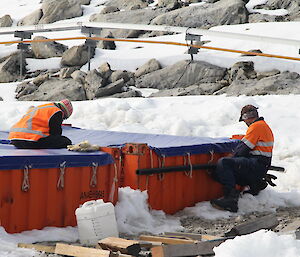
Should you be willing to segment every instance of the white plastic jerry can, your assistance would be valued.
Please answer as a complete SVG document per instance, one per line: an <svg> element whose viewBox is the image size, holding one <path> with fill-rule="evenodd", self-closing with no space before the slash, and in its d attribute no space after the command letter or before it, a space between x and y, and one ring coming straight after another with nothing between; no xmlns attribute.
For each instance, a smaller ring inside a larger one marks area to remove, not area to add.
<svg viewBox="0 0 300 257"><path fill-rule="evenodd" d="M75 213L77 221L80 243L86 245L95 245L100 240L107 237L119 237L113 203L109 202L106 203L101 199L97 200L93 200L85 202L82 206L76 209Z"/></svg>

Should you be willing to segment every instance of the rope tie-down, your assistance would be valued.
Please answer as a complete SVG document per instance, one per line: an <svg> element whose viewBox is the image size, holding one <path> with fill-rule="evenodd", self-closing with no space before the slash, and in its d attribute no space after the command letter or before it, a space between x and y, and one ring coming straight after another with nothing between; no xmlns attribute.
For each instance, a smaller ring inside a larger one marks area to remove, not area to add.
<svg viewBox="0 0 300 257"><path fill-rule="evenodd" d="M109 197L109 201L112 202L113 202L115 191L116 184L118 181L118 171L117 166L114 162L113 166L114 164L114 176L112 185Z"/></svg>
<svg viewBox="0 0 300 257"><path fill-rule="evenodd" d="M163 154L160 156L163 158L159 159L161 158L158 159L160 164L160 167L163 168L165 167L165 160L166 156ZM158 175L157 173L158 180L161 181L164 179L164 175L163 173L159 173Z"/></svg>
<svg viewBox="0 0 300 257"><path fill-rule="evenodd" d="M191 178L193 177L193 168L191 160L191 155L188 151L186 154L187 156L189 169L188 171L184 171L185 175ZM186 160L185 158L185 162L186 164Z"/></svg>
<svg viewBox="0 0 300 257"><path fill-rule="evenodd" d="M31 165L25 165L23 172L23 177L22 188L21 186L22 190L22 191L26 192L30 189L29 174L29 170L31 169Z"/></svg>
<svg viewBox="0 0 300 257"><path fill-rule="evenodd" d="M97 162L95 163L94 161L92 164L92 174L90 182L90 186L92 187L96 187L97 185L97 171L99 166Z"/></svg>
<svg viewBox="0 0 300 257"><path fill-rule="evenodd" d="M57 184L57 188L59 189L63 189L64 187L64 178L66 166L66 161L65 161L61 163L59 169L60 169L60 173L59 178Z"/></svg>

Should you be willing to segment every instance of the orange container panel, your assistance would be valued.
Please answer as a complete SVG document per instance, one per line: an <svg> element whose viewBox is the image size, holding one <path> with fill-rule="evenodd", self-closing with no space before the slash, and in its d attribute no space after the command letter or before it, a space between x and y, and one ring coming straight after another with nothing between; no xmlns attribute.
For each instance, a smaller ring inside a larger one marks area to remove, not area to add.
<svg viewBox="0 0 300 257"><path fill-rule="evenodd" d="M183 166L188 165L199 164L216 163L218 159L229 154L225 153L193 154L193 155L161 157L144 144L127 144L122 149L123 155L123 164L124 182L119 186L129 186L134 189L147 190L149 199L148 200L150 207L157 210L162 210L168 214L173 214L186 207L193 206L198 202L205 201L222 196L222 188L220 184L212 179L208 170L193 170L189 168L185 171L177 171L159 174L145 175L137 175L135 170L139 169L165 167ZM135 152L131 149L138 149Z"/></svg>
<svg viewBox="0 0 300 257"><path fill-rule="evenodd" d="M62 170L58 168L42 169L29 169L27 172L22 170L0 170L0 217L1 225L10 233L20 232L25 230L38 229L48 226L62 227L67 226L76 226L75 210L86 201L102 198L105 202L109 201L116 203L118 195L118 184L116 183L117 171L114 164L109 165L88 167L67 167Z"/></svg>

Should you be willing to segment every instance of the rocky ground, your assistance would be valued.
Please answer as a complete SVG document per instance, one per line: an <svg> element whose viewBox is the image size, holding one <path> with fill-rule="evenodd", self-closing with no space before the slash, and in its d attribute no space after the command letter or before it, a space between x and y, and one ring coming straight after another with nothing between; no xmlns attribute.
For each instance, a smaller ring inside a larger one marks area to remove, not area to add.
<svg viewBox="0 0 300 257"><path fill-rule="evenodd" d="M181 224L186 230L183 232L204 234L220 236L224 236L225 233L231 230L231 228L242 223L254 221L256 219L262 217L266 215L271 214L271 212L254 212L252 213L238 216L227 219L220 219L212 221L197 217L189 217L181 219ZM288 225L300 219L300 207L289 207L285 208L278 208L276 211L276 217L279 221L279 225L272 230L275 232L290 233L294 231L289 231Z"/></svg>

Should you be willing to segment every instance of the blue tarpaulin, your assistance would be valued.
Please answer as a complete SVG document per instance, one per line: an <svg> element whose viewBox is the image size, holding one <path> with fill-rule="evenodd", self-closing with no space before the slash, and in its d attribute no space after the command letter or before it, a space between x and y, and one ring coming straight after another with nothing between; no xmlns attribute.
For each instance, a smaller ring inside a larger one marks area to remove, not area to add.
<svg viewBox="0 0 300 257"><path fill-rule="evenodd" d="M192 137L155 134L132 133L97 130L90 130L64 126L63 129L63 134L71 139L74 144L87 140L92 144L96 144L100 146L112 146L121 148L126 143L145 143L156 152L159 156L180 156L188 154L203 154L212 152L217 153L227 153L232 151L237 144L238 140L234 140L226 138ZM0 169L23 169L25 165L31 165L32 168L54 168L59 167L64 161L67 167L78 167L91 166L93 162L99 165L104 165L112 163L113 159L109 154L102 152L88 152L90 153L69 151L66 149L40 149L36 150L26 149L17 149L13 146L8 144L8 132L0 131L0 136L2 144L0 146Z"/></svg>
<svg viewBox="0 0 300 257"><path fill-rule="evenodd" d="M193 154L198 154L214 152L217 153L227 153L232 151L236 146L239 141L227 138L194 137L188 136L177 136L156 134L131 133L110 131L78 129L70 127L66 127L64 130L64 135L68 136L75 143L83 141L83 139L87 140L92 144L96 144L102 146L110 146L121 147L126 143L145 143L157 153L157 154L167 156L180 156L188 153Z"/></svg>

